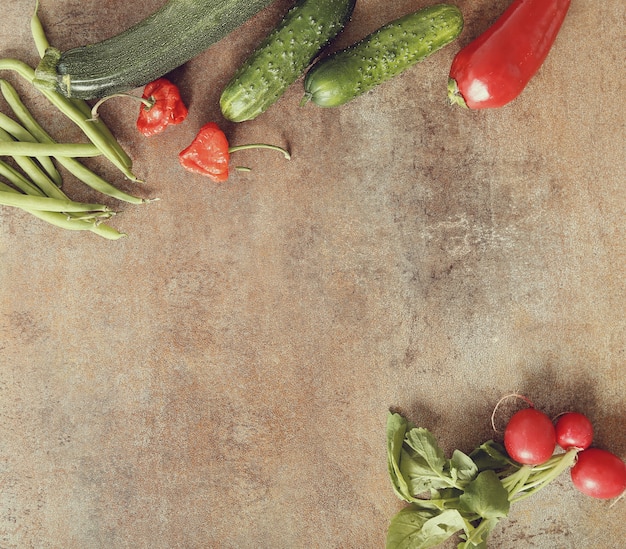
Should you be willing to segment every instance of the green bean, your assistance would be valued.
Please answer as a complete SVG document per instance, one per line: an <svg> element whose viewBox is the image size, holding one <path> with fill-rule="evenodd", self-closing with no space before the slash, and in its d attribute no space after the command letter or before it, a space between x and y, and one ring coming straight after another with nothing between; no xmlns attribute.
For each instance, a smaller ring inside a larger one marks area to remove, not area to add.
<svg viewBox="0 0 626 549"><path fill-rule="evenodd" d="M138 182L139 180L132 172L126 161L119 156L118 148L101 132L99 126L85 117L79 108L74 102L55 92L41 90L51 103L60 110L77 125L90 140L126 177L132 181Z"/></svg>
<svg viewBox="0 0 626 549"><path fill-rule="evenodd" d="M127 235L119 232L115 229L107 224L91 220L86 221L69 218L64 214L55 212L33 211L27 212L51 224L64 229L78 231L90 231L100 236L110 240L116 240L123 237Z"/></svg>
<svg viewBox="0 0 626 549"><path fill-rule="evenodd" d="M100 149L91 143L51 143L8 141L2 141L0 144L0 156L25 156L29 157L48 156L71 157L76 158L93 157L102 155Z"/></svg>
<svg viewBox="0 0 626 549"><path fill-rule="evenodd" d="M60 212L106 212L111 210L107 206L99 204L82 203L67 199L63 200L41 196L35 196L24 194L5 191L0 191L0 205L17 207L22 209L29 210Z"/></svg>
<svg viewBox="0 0 626 549"><path fill-rule="evenodd" d="M35 185L37 185L44 195L55 198L68 198L61 190L47 175L31 157L17 155L13 157L16 163L30 178ZM15 143L7 132L0 128L0 145L2 141L10 143Z"/></svg>
<svg viewBox="0 0 626 549"><path fill-rule="evenodd" d="M135 204L139 204L149 202L149 200L132 195L116 187L106 180L95 173L77 160L67 157L59 157L58 160L61 165L66 168L69 172L91 188L103 194L122 201Z"/></svg>
<svg viewBox="0 0 626 549"><path fill-rule="evenodd" d="M112 212L100 213L98 218L90 217L83 219L79 219L75 217L71 217L64 213L24 209L24 211L40 219L60 228L77 231L90 231L104 238L111 240L115 240L125 236L125 233L121 233L112 227L100 221L104 217L112 216ZM0 181L0 190L13 193L17 193L17 191Z"/></svg>
<svg viewBox="0 0 626 549"><path fill-rule="evenodd" d="M71 98L70 100L80 111L84 116L86 121L90 122L98 131L103 134L104 138L108 140L115 151L119 159L129 170L132 168L133 164L132 160L120 144L106 124L100 119L93 119L92 113L92 109L86 101L78 98Z"/></svg>
<svg viewBox="0 0 626 549"><path fill-rule="evenodd" d="M16 73L26 80L30 83L33 84L34 75L35 71L30 66L23 62L19 60L10 58L2 58L0 61L0 70L6 70L11 71Z"/></svg>
<svg viewBox="0 0 626 549"><path fill-rule="evenodd" d="M45 194L33 183L25 177L17 170L5 162L0 160L0 176L4 177L12 183L16 187L23 192L35 196L45 196Z"/></svg>
<svg viewBox="0 0 626 549"><path fill-rule="evenodd" d="M73 158L67 157L56 157L57 161L75 176L93 189L114 198L127 202L137 204L146 202L146 200L132 195L119 189L101 177ZM10 84L0 81L0 86L4 83L7 89L3 90L11 99L11 106L16 116L24 126L25 128L37 141L45 143L56 143L53 139L32 115L14 90L9 89ZM0 115L0 129L2 118Z"/></svg>
<svg viewBox="0 0 626 549"><path fill-rule="evenodd" d="M56 92L37 87L53 106L54 106L76 124L90 140L128 179L135 181L140 181L132 172L125 159L119 157L119 143L115 144L105 134L101 133L100 126L89 121L76 103ZM22 61L4 58L0 60L0 70L12 70L32 84L35 84L35 70Z"/></svg>
<svg viewBox="0 0 626 549"><path fill-rule="evenodd" d="M49 42L42 24L38 16L39 1L37 0L35 6L34 12L31 18L31 32L40 57L44 56L45 52L50 46ZM116 151L121 162L128 168L132 168L132 160L113 135L108 127L101 120L94 120L93 124L111 144ZM85 100L74 98L71 100L75 105L84 114L86 119L91 118L91 109Z"/></svg>
<svg viewBox="0 0 626 549"><path fill-rule="evenodd" d="M39 4L39 0L36 0L33 14L30 21L31 31L34 41L40 57L42 57L49 46L49 43L38 15Z"/></svg>
<svg viewBox="0 0 626 549"><path fill-rule="evenodd" d="M18 141L27 142L38 142L25 128L3 113L0 113L0 128L3 129ZM36 159L49 176L58 186L62 186L62 178L51 158L47 156L38 156Z"/></svg>

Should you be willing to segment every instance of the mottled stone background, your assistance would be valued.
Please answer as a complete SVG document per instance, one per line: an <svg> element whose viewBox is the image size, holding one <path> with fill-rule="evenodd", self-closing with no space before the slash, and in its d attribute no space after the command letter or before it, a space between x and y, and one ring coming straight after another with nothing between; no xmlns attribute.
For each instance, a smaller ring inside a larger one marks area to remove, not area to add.
<svg viewBox="0 0 626 549"><path fill-rule="evenodd" d="M446 75L455 52L493 22L509 1L460 0L467 24L459 40L394 80L338 109L301 108L302 80L262 117L238 125L222 121L218 96L235 69L293 3L281 0L173 74L191 111L187 122L149 140L135 131L136 104L123 99L107 102L101 113L135 161L135 172L147 182L136 187L99 159L90 163L119 186L161 201L139 206L107 201L120 212L112 223L130 236L118 242L57 230L23 213L0 207L0 548L4 549L201 549L380 549L389 520L403 505L392 492L386 472L385 419L390 407L432 431L448 453L457 448L467 451L492 436L489 417L500 396L521 391L552 416L571 408L589 414L597 428L596 444L624 456L626 307L624 41L626 26L623 0L575 0L549 58L519 99L498 111L470 112L446 104ZM576 492L566 474L550 488L518 505L492 536L491 548L584 549L621 547L626 534L624 504L590 500ZM106 38L153 12L164 0L148 0L141 4L110 0L41 0L41 16L52 43L63 49ZM235 163L253 167L220 185L182 171L176 156L210 119L222 124L232 143L268 142L291 148L291 162L270 151L240 151ZM12 0L3 4L0 26L0 55L37 62L28 27L34 0ZM347 45L386 22L426 4L422 1L359 0L353 19L334 47ZM11 74L4 74L22 93L37 116L59 139L78 140L81 134ZM67 192L79 199L103 199L68 177Z"/></svg>

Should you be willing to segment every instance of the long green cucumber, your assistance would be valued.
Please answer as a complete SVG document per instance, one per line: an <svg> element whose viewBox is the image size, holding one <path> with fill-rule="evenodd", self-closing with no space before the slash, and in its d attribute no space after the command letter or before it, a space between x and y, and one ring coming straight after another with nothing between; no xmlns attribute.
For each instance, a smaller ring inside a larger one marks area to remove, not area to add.
<svg viewBox="0 0 626 549"><path fill-rule="evenodd" d="M253 119L264 112L282 96L288 87L298 79L319 53L346 25L352 14L356 0L300 0L288 12L279 24L247 59L234 75L221 94L220 103L223 116L231 121L240 122Z"/></svg>
<svg viewBox="0 0 626 549"><path fill-rule="evenodd" d="M304 80L305 94L302 104L309 100L322 107L333 107L341 105L372 89L376 86L396 76L454 40L461 33L463 26L463 18L460 10L455 6L444 4L438 4L407 15L385 25L353 45L317 62L308 72Z"/></svg>
<svg viewBox="0 0 626 549"><path fill-rule="evenodd" d="M220 40L270 4L274 0L169 0L164 6L140 22L117 35L97 43L68 50L62 53L51 47L38 66L36 85L49 89L54 89L67 97L86 99L98 98L144 86L185 63Z"/></svg>

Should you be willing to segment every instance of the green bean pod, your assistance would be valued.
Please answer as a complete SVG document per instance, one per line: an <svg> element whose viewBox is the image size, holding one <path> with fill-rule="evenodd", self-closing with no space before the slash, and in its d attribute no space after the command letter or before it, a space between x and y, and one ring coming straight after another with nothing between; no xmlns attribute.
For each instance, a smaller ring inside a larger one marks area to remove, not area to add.
<svg viewBox="0 0 626 549"><path fill-rule="evenodd" d="M0 113L0 128L4 130L11 135L14 139L18 141L35 143L38 141L25 128L3 113ZM62 178L53 161L49 156L39 156L35 158L48 175L55 183L58 187L62 185Z"/></svg>
<svg viewBox="0 0 626 549"><path fill-rule="evenodd" d="M0 161L0 175L9 181L18 189L24 193L35 196L46 196L39 187L38 187L12 166L1 160Z"/></svg>
<svg viewBox="0 0 626 549"><path fill-rule="evenodd" d="M75 231L89 231L109 240L116 240L127 235L106 224L101 221L112 214L112 212L105 212L92 214L89 218L78 219L71 214L59 212L54 212L21 208L26 212L54 226L64 229ZM0 181L0 191L17 194L19 192Z"/></svg>
<svg viewBox="0 0 626 549"><path fill-rule="evenodd" d="M41 191L46 196L57 198L67 198L63 192L45 172L37 162L32 157L21 155L12 155L15 162ZM0 146L4 144L10 145L16 143L7 132L0 128Z"/></svg>
<svg viewBox="0 0 626 549"><path fill-rule="evenodd" d="M65 200L41 196L35 196L5 191L0 191L0 205L17 207L22 209L29 210L60 212L108 212L111 210L107 206L99 204L81 203L66 199Z"/></svg>
<svg viewBox="0 0 626 549"><path fill-rule="evenodd" d="M41 89L42 94L47 98L49 102L65 115L80 128L90 141L100 149L103 155L107 157L130 181L140 181L133 173L129 164L127 155L121 153L119 143L108 133L102 130L103 126L96 122L90 120L91 112L87 117L84 105L67 98L57 92L46 89ZM14 59L0 59L0 70L11 70L32 84L35 78L35 70L21 61ZM6 86L6 82L1 82L3 94L5 89L10 89Z"/></svg>
<svg viewBox="0 0 626 549"><path fill-rule="evenodd" d="M73 175L93 189L106 195L129 203L140 204L148 201L130 194L119 189L73 158L64 156L56 156L56 160ZM42 143L55 143L55 141L37 121L26 107L10 84L5 83L4 93L15 115L23 125L24 134L20 134L22 141L27 141L26 136L30 135L35 141ZM87 104L80 99L75 102L82 102L89 116L91 112ZM17 128L13 128L15 132L10 132L15 138L19 138L17 134ZM3 114L0 118L0 129L2 129L2 116L7 117ZM20 126L9 118L18 128ZM0 80L0 86L4 83Z"/></svg>
<svg viewBox="0 0 626 549"><path fill-rule="evenodd" d="M80 158L96 157L102 154L99 148L90 143L50 143L30 142L8 141L0 141L0 156L24 156L28 157L51 156Z"/></svg>

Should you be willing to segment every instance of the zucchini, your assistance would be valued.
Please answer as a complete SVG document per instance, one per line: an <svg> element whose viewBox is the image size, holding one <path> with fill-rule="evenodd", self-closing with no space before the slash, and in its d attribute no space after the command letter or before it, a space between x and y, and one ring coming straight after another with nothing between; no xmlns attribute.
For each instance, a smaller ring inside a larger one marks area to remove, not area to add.
<svg viewBox="0 0 626 549"><path fill-rule="evenodd" d="M236 122L240 122L253 119L265 111L279 99L290 85L298 79L319 53L346 25L353 11L356 0L299 0L288 12L279 24L248 58L238 70L222 92L220 99L220 105L223 116L227 119Z"/></svg>
<svg viewBox="0 0 626 549"><path fill-rule="evenodd" d="M274 0L169 0L164 6L143 20L118 35L91 45L75 48L62 53L51 47L38 66L35 84L41 88L54 89L65 96L86 99L99 98L141 87L180 66L224 37L270 4Z"/></svg>
<svg viewBox="0 0 626 549"><path fill-rule="evenodd" d="M454 5L439 4L422 9L391 22L375 31L352 46L337 52L313 65L304 78L305 93L302 104L310 100L321 107L333 107L341 105L353 99L401 73L405 70L451 42L461 33L463 26L463 18L460 10Z"/></svg>

